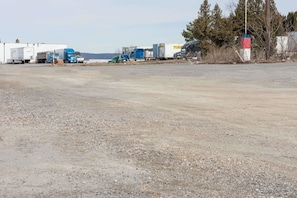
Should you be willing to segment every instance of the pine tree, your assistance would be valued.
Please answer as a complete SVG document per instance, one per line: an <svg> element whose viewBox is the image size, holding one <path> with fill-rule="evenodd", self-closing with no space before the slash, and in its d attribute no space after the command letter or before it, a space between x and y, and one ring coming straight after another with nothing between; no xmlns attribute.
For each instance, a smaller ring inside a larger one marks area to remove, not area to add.
<svg viewBox="0 0 297 198"><path fill-rule="evenodd" d="M242 36L245 32L245 0L239 0L235 11L227 18L222 17L222 11L217 3L212 11L210 9L211 6L208 2L208 0L204 0L198 12L198 17L187 25L187 29L182 32L182 34L187 42L194 39L200 40L199 48L200 47L202 56L206 55L212 47L217 47L230 46L234 44L234 38L237 36ZM284 35L285 29L293 31L297 29L297 12L288 15L287 20L277 10L274 0L270 0L270 10L271 16L269 17L269 29L266 20L266 3L262 0L248 0L247 3L248 14L247 27L247 32L252 38L252 52L257 53L261 51L264 52L266 46L270 46L269 50L266 50L268 59L275 51L276 43L276 37L279 36ZM267 45L268 40L270 44Z"/></svg>
<svg viewBox="0 0 297 198"><path fill-rule="evenodd" d="M239 1L235 10L234 13L231 13L230 17L229 17L232 22L233 31L234 31L237 36L242 35L244 34L244 30L245 26L244 22L245 12L244 14L245 6L245 0L239 0Z"/></svg>
<svg viewBox="0 0 297 198"><path fill-rule="evenodd" d="M212 38L211 39L215 44L218 48L225 46L225 47L233 45L234 37L231 21L227 18L222 17L222 11L219 6L220 5L216 4L212 12L212 30L211 34Z"/></svg>
<svg viewBox="0 0 297 198"><path fill-rule="evenodd" d="M296 31L297 31L297 11L295 12L289 12L284 22L284 28L285 28L287 32Z"/></svg>
<svg viewBox="0 0 297 198"><path fill-rule="evenodd" d="M220 47L223 46L224 42L223 37L223 25L222 15L222 11L217 3L215 6L212 12L212 22L211 27L212 25L211 36L212 37L211 39L215 44L215 45Z"/></svg>
<svg viewBox="0 0 297 198"><path fill-rule="evenodd" d="M182 35L185 39L186 43L187 42L194 40L193 31L195 21L191 22L188 22L190 23L186 26L186 30L183 30Z"/></svg>
<svg viewBox="0 0 297 198"><path fill-rule="evenodd" d="M275 3L274 0L270 0L271 4L270 6L271 12L271 16L270 14L271 20L271 26L270 33L271 47L269 57L274 54L275 54L276 50L277 40L277 36L281 36L285 34L286 31L282 24L283 24L285 20L285 16L281 15L278 11Z"/></svg>
<svg viewBox="0 0 297 198"><path fill-rule="evenodd" d="M211 21L212 23L210 8L211 5L208 2L208 0L204 0L204 1L202 4L198 13L198 17L194 22L193 33L193 37L198 40L200 41L199 46L201 50L201 54L202 56L206 56L211 46Z"/></svg>

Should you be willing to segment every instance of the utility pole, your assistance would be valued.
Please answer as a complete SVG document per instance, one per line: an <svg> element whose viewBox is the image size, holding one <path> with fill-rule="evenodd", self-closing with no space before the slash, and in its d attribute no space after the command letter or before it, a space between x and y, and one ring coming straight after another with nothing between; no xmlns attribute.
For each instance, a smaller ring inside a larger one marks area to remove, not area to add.
<svg viewBox="0 0 297 198"><path fill-rule="evenodd" d="M245 0L245 20L244 18L245 24L245 32L243 36L241 37L240 42L240 54L242 58L241 58L243 62L249 62L251 59L251 38L248 34L247 27L247 17L248 19L247 12L247 1L249 0Z"/></svg>
<svg viewBox="0 0 297 198"><path fill-rule="evenodd" d="M271 22L270 5L270 0L266 0L266 50L265 48L266 59L267 61L270 57L270 43L271 37L270 39L271 31Z"/></svg>
<svg viewBox="0 0 297 198"><path fill-rule="evenodd" d="M247 33L247 0L245 0L245 36Z"/></svg>

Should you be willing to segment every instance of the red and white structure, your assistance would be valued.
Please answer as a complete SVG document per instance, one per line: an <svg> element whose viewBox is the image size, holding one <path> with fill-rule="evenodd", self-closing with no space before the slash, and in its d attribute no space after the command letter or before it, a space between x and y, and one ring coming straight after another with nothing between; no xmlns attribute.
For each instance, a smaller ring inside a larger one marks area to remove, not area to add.
<svg viewBox="0 0 297 198"><path fill-rule="evenodd" d="M240 42L240 54L243 60L246 62L251 60L251 39L249 35L247 34L246 34L242 36Z"/></svg>

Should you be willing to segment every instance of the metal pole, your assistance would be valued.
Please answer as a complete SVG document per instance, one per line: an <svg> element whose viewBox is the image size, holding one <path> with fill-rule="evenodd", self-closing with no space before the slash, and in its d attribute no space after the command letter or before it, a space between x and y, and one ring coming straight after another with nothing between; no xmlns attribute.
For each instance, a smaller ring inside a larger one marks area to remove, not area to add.
<svg viewBox="0 0 297 198"><path fill-rule="evenodd" d="M4 56L3 63L7 63L6 58L6 46L4 42L3 44L4 48L3 52L4 50Z"/></svg>
<svg viewBox="0 0 297 198"><path fill-rule="evenodd" d="M270 0L266 0L266 29L267 33L266 38L266 59L267 61L270 57L270 30L271 26L270 25L271 21L270 10Z"/></svg>
<svg viewBox="0 0 297 198"><path fill-rule="evenodd" d="M52 56L52 65L56 64L55 63L54 60L55 62L55 49Z"/></svg>
<svg viewBox="0 0 297 198"><path fill-rule="evenodd" d="M245 36L247 33L247 0L245 0Z"/></svg>

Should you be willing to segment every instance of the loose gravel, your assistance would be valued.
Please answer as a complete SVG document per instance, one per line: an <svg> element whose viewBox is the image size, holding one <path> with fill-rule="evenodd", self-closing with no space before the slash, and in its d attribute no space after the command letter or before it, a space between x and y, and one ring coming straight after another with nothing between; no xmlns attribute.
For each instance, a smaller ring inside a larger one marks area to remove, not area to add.
<svg viewBox="0 0 297 198"><path fill-rule="evenodd" d="M0 196L5 197L292 197L297 197L297 140L295 115L297 94L296 89L291 86L296 79L297 65L289 65L293 70L288 82L282 80L282 71L274 66L265 65L262 69L268 73L277 69L279 73L270 77L279 79L278 84L271 85L269 77L261 84L263 79L259 73L251 79L245 71L232 71L228 65L203 67L199 79L188 75L199 71L194 67L186 64L172 65L171 70L161 70L155 66L137 66L116 68L78 67L69 68L49 67L21 67L1 66L0 85ZM275 103L280 98L287 103L281 104ZM249 66L254 71L260 70L258 66ZM243 76L241 81L235 73ZM263 102L263 97L272 99ZM261 95L252 95L261 91ZM168 69L171 65L163 65ZM218 67L222 76L218 75ZM186 68L185 74L180 73Z"/></svg>

